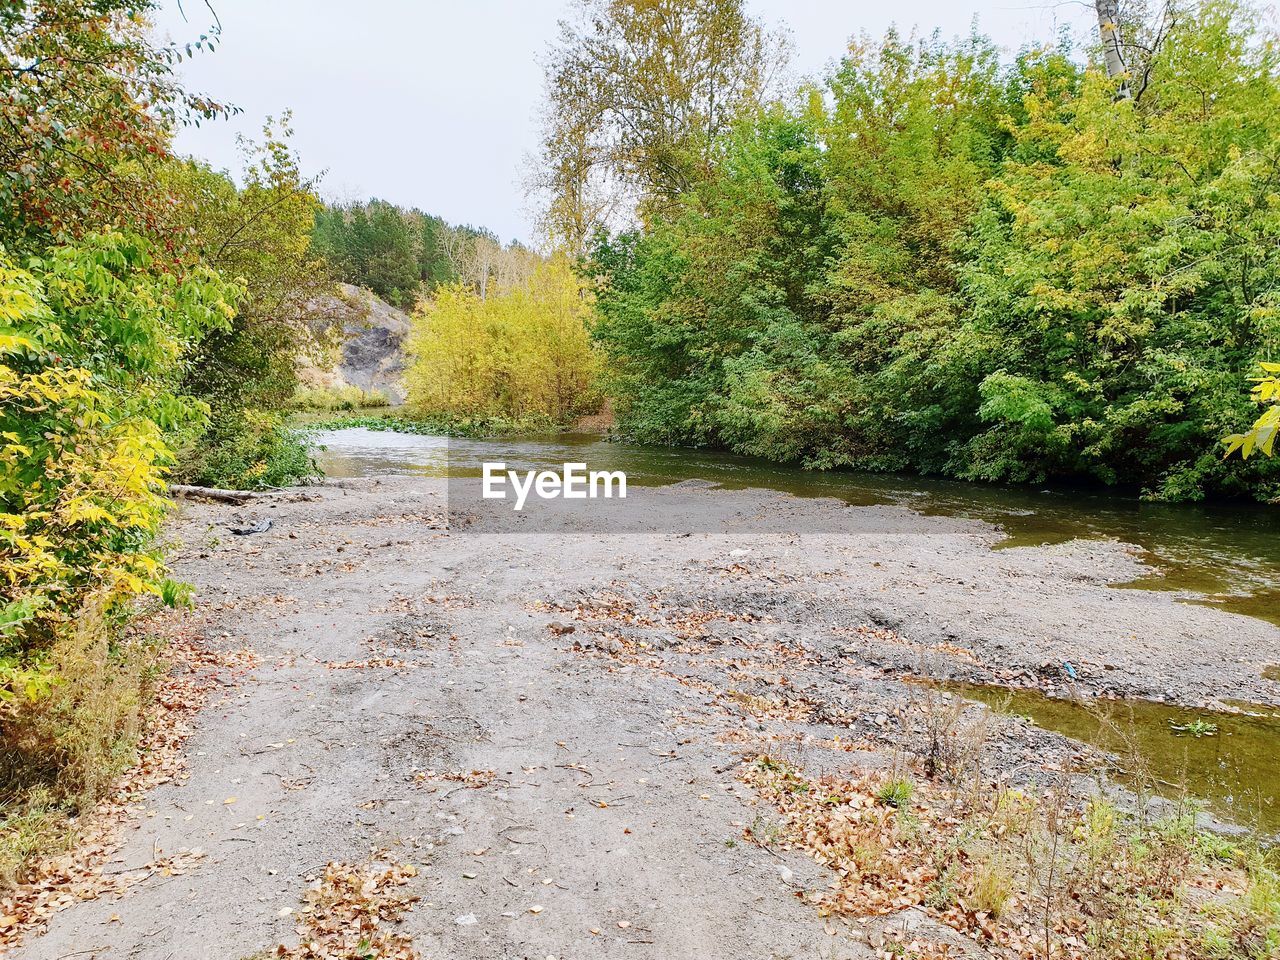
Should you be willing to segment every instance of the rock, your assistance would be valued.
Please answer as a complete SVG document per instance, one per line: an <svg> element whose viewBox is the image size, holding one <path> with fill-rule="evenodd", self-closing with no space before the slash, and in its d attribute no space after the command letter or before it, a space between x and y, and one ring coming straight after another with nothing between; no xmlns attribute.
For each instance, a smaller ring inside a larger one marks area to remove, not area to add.
<svg viewBox="0 0 1280 960"><path fill-rule="evenodd" d="M327 387L354 386L366 391L377 391L386 395L393 405L403 403L405 394L401 378L404 367L403 341L410 328L410 316L370 292L349 284L340 284L335 295L319 298L307 304L307 313L314 325L341 324L343 336L340 361L330 370L304 365L299 371L299 380L309 385Z"/></svg>
<svg viewBox="0 0 1280 960"><path fill-rule="evenodd" d="M985 960L991 955L973 940L932 918L916 907L911 907L894 914L888 914L874 919L866 925L863 932L869 945L885 952L892 952L897 944L914 941L944 945L951 951L951 955Z"/></svg>

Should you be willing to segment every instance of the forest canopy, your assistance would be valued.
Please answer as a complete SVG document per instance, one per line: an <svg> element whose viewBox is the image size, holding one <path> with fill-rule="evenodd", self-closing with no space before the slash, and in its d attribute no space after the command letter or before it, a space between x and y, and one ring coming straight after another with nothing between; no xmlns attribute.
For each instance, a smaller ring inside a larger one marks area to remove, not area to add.
<svg viewBox="0 0 1280 960"><path fill-rule="evenodd" d="M1275 38L1258 11L1230 0L1127 9L1119 30L1122 70L1112 75L1097 44L1059 43L1005 59L985 36L856 38L825 80L770 99L745 94L710 142L666 128L666 140L706 162L683 165L678 183L630 177L625 186L640 193L630 228L598 217L586 262L597 287L595 335L622 432L640 441L714 446L808 466L916 471L986 481L1084 480L1123 487L1157 499L1280 495L1278 466L1262 458L1224 460L1221 438L1256 418L1247 378L1276 357L1280 322L1280 88ZM547 76L564 88L563 70L576 63L598 104L580 141L600 145L621 116L629 129L643 130L649 113L698 120L698 113L667 108L660 98L609 98L617 89L648 89L645 63L617 64L599 42L567 32ZM730 30L723 42L754 65L759 46L741 41L740 2L716 0L722 14L687 29ZM604 34L624 33L646 5L618 0L587 4ZM601 71L635 73L628 82L602 88L593 78ZM603 173L561 189L579 190L611 182ZM611 163L607 150L592 148L593 171Z"/></svg>
<svg viewBox="0 0 1280 960"><path fill-rule="evenodd" d="M504 246L491 231L467 225L451 225L439 217L376 199L365 202L327 204L317 212L312 240L313 247L340 280L365 288L404 310L440 286L456 282L470 284L484 297L492 280L503 286L523 270L533 251L514 241Z"/></svg>

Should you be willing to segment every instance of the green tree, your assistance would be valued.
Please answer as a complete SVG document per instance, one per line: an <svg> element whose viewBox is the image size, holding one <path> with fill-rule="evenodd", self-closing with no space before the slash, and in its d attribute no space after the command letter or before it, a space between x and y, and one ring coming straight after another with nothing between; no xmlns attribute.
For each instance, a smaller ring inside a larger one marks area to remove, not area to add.
<svg viewBox="0 0 1280 960"><path fill-rule="evenodd" d="M1275 497L1280 470L1265 460L1223 462L1217 439L1253 418L1241 377L1275 352L1280 294L1280 112L1277 52L1253 11L1226 0L1210 0L1186 16L1162 15L1152 24L1125 24L1127 71L1112 75L1068 45L1026 52L1006 67L983 38L854 43L822 91L802 90L791 102L746 114L717 138L710 170L637 233L599 240L590 259L599 290L595 333L608 360L606 376L623 431L644 440L714 445L811 466L920 470L979 480L1087 479L1174 501L1216 495Z"/></svg>
<svg viewBox="0 0 1280 960"><path fill-rule="evenodd" d="M1230 3L1206 3L1171 29L1153 61L1143 97L1116 100L1117 79L1091 70L1075 93L1065 99L1048 89L1032 89L1012 160L990 187L991 201L974 230L965 284L970 300L969 333L999 347L987 358L980 413L987 426L966 445L961 473L968 476L1019 479L1078 474L1143 487L1151 496L1174 499L1198 498L1208 491L1266 493L1265 471L1231 469L1216 454L1217 438L1241 420L1247 404L1237 383L1277 334L1275 303L1280 284L1280 209L1273 200L1280 170L1276 50L1258 39L1254 15Z"/></svg>
<svg viewBox="0 0 1280 960"><path fill-rule="evenodd" d="M245 162L242 185L196 161L174 162L163 171L163 184L174 200L165 229L191 237L189 255L193 261L240 280L246 289L231 325L204 338L193 350L184 387L207 402L212 412L207 433L186 449L181 474L196 482L238 486L265 486L283 484L313 471L301 441L284 429L278 414L296 390L296 360L303 355L319 356L337 333L319 309L335 280L310 245L319 204L314 182L303 175L291 146L287 115L279 125L269 120L260 143L242 139Z"/></svg>
<svg viewBox="0 0 1280 960"><path fill-rule="evenodd" d="M364 203L325 206L317 212L313 240L316 252L328 262L335 275L343 281L368 289L389 302L404 309L411 307L420 295L457 278L456 250L475 232L466 227L452 227L440 218L375 199Z"/></svg>
<svg viewBox="0 0 1280 960"><path fill-rule="evenodd" d="M882 44L857 43L833 75L826 94L805 90L794 108L775 106L744 119L722 138L713 175L682 198L683 212L655 226L646 237L598 248L594 259L601 283L599 337L608 355L622 426L644 438L722 444L745 452L817 465L906 466L912 449L900 418L907 410L925 418L937 414L939 397L923 382L919 361L957 328L957 244L982 198L982 182L995 171L1008 136L1000 126L1008 96L992 48L984 42L908 44L891 33ZM936 461L934 443L918 446Z"/></svg>

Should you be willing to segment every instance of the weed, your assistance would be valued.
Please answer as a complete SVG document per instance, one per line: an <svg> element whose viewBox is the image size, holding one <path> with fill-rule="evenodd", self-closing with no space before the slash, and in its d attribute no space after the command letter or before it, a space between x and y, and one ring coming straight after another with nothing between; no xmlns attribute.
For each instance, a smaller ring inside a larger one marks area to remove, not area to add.
<svg viewBox="0 0 1280 960"><path fill-rule="evenodd" d="M162 603L166 606L175 609L192 607L195 590L191 584L167 578L160 585Z"/></svg>
<svg viewBox="0 0 1280 960"><path fill-rule="evenodd" d="M784 837L784 830L782 825L761 815L756 815L747 830L748 837L762 847L768 848L778 845Z"/></svg>
<svg viewBox="0 0 1280 960"><path fill-rule="evenodd" d="M913 906L992 947L992 954L1025 960L1260 960L1280 956L1280 881L1274 853L1249 850L1197 830L1194 807L1183 806L1155 819L1129 815L1104 796L1078 803L1065 771L1045 793L992 787L965 794L963 805L945 787L925 781L915 784L910 810L887 804L881 795L889 781L878 775L808 777L782 762L762 759L749 767L744 777L784 815L780 839L801 845L836 872L839 881L814 901L825 911L863 917ZM811 790L797 790L795 780L809 779ZM844 800L836 807L827 802L833 795Z"/></svg>
<svg viewBox="0 0 1280 960"><path fill-rule="evenodd" d="M1196 851L1206 860L1227 863L1237 863L1243 858L1244 853L1239 844L1227 837L1212 832L1202 831L1195 834L1194 841Z"/></svg>
<svg viewBox="0 0 1280 960"><path fill-rule="evenodd" d="M392 404L386 392L374 389L366 390L354 385L347 385L331 387L299 385L289 404L298 410L347 411L388 407Z"/></svg>
<svg viewBox="0 0 1280 960"><path fill-rule="evenodd" d="M957 902L957 887L956 882L959 871L959 865L954 862L946 862L938 873L925 892L923 900L924 904L936 910L947 910Z"/></svg>
<svg viewBox="0 0 1280 960"><path fill-rule="evenodd" d="M977 708L969 715L970 703L962 698L941 693L930 686L913 693L907 709L920 719L924 734L921 757L926 778L943 780L958 788L967 787L976 789L989 732L990 711L984 707Z"/></svg>
<svg viewBox="0 0 1280 960"><path fill-rule="evenodd" d="M1080 825L1076 832L1076 837L1080 844L1086 861L1092 866L1098 867L1113 860L1117 851L1117 810L1111 801L1103 797L1093 798L1086 806Z"/></svg>
<svg viewBox="0 0 1280 960"><path fill-rule="evenodd" d="M318 476L319 470L310 452L310 438L305 432L288 428L277 414L246 410L238 410L214 417L206 434L194 448L186 451L176 478L185 482L242 489L262 489L304 482Z"/></svg>
<svg viewBox="0 0 1280 960"><path fill-rule="evenodd" d="M909 777L894 775L884 781L876 794L877 798L882 802L892 807L901 808L908 806L915 792L915 783Z"/></svg>
<svg viewBox="0 0 1280 960"><path fill-rule="evenodd" d="M1188 734L1197 738L1215 736L1218 732L1218 725L1200 718L1196 718L1184 724L1179 724L1170 719L1169 724L1173 732L1181 734Z"/></svg>
<svg viewBox="0 0 1280 960"><path fill-rule="evenodd" d="M91 607L84 610L74 629L54 644L48 661L59 680L40 701L14 701L0 719L0 779L6 786L0 802L0 888L16 881L27 858L64 849L74 837L67 818L91 807L104 797L114 780L134 760L134 750L141 728L141 710L146 698L157 653L155 645L140 637L112 638L113 628L98 609Z"/></svg>
<svg viewBox="0 0 1280 960"><path fill-rule="evenodd" d="M997 918L1005 913L1014 889L1015 882L1012 870L1001 856L997 854L980 861L975 868L973 889L970 899L974 907L980 911L984 911Z"/></svg>

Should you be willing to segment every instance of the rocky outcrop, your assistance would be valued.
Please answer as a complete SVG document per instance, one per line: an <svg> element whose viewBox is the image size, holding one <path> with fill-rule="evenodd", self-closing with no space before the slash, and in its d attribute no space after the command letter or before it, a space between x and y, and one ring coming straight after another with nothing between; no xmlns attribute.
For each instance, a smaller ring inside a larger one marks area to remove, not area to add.
<svg viewBox="0 0 1280 960"><path fill-rule="evenodd" d="M382 391L395 405L403 402L405 394L402 378L404 363L403 345L410 327L409 316L367 290L348 284L341 284L334 296L322 298L314 306L314 313L342 326L342 340L331 366L304 365L299 372L300 380L307 385L333 388L352 386L368 391Z"/></svg>

